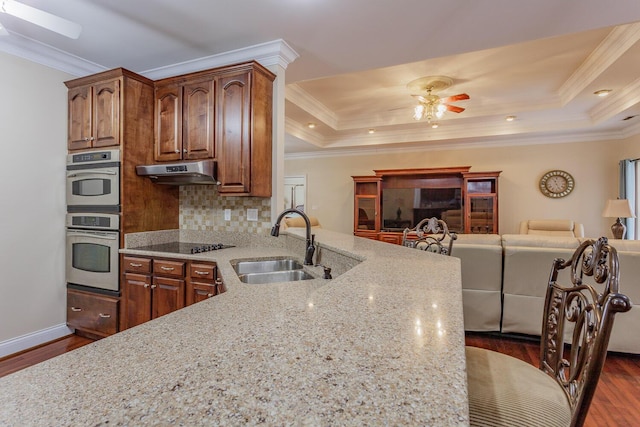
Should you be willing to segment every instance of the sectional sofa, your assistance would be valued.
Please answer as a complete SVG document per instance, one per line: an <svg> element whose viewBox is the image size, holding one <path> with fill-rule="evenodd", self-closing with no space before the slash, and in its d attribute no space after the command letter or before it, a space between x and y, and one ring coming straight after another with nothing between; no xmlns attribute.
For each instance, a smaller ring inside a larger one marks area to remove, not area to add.
<svg viewBox="0 0 640 427"><path fill-rule="evenodd" d="M550 236L530 234L481 235L473 234L460 234L453 246L452 255L461 259L465 329L469 331L490 331L539 336L541 332L544 298L553 260L557 257L568 259L586 237ZM640 263L640 241L609 239L610 243L617 249L620 263L620 290L637 304L631 311L617 316L609 345L610 351L640 354ZM559 283L568 283L568 274L558 278Z"/></svg>

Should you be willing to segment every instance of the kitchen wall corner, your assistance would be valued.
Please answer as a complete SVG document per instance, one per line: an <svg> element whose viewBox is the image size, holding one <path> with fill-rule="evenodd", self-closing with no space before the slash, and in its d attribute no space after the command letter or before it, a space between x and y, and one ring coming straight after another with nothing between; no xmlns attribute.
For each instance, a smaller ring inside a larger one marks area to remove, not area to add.
<svg viewBox="0 0 640 427"><path fill-rule="evenodd" d="M271 198L220 196L214 186L208 185L190 185L180 187L180 229L190 230L224 231L260 234L268 233L271 227ZM247 209L258 209L258 221L247 221ZM223 218L225 209L229 209L231 213L231 219L227 221Z"/></svg>

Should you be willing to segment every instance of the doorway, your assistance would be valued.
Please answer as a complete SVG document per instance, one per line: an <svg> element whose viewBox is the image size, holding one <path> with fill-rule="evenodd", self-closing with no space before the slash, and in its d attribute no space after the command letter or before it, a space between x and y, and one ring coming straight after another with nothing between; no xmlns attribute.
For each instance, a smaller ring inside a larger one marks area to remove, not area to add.
<svg viewBox="0 0 640 427"><path fill-rule="evenodd" d="M306 176L286 176L284 179L284 209L294 208L303 211L305 210L306 196Z"/></svg>

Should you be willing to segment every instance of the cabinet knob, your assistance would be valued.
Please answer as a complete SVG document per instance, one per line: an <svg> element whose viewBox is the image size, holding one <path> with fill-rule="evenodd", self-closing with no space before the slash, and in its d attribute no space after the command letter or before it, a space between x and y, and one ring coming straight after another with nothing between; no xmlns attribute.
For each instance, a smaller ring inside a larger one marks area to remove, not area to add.
<svg viewBox="0 0 640 427"><path fill-rule="evenodd" d="M151 285L151 289L154 289L158 286L154 284L155 285Z"/></svg>
<svg viewBox="0 0 640 427"><path fill-rule="evenodd" d="M174 152L177 154L181 153L180 152L180 150L175 150Z"/></svg>
<svg viewBox="0 0 640 427"><path fill-rule="evenodd" d="M194 270L195 274L202 275L207 275L210 273L207 271L195 271Z"/></svg>
<svg viewBox="0 0 640 427"><path fill-rule="evenodd" d="M130 263L130 266L135 268L142 267L142 264L138 263Z"/></svg>
<svg viewBox="0 0 640 427"><path fill-rule="evenodd" d="M173 267L170 267L160 266L161 269L165 271L172 271L176 268Z"/></svg>
<svg viewBox="0 0 640 427"><path fill-rule="evenodd" d="M99 313L99 317L102 318L109 318L112 316L109 314Z"/></svg>
<svg viewBox="0 0 640 427"><path fill-rule="evenodd" d="M143 286L145 287L143 288L149 288L150 285L147 283L146 282Z"/></svg>
<svg viewBox="0 0 640 427"><path fill-rule="evenodd" d="M77 307L70 307L71 311L75 312L79 312L83 310L82 309Z"/></svg>
<svg viewBox="0 0 640 427"><path fill-rule="evenodd" d="M187 149L183 149L183 153L186 154L188 152Z"/></svg>
<svg viewBox="0 0 640 427"><path fill-rule="evenodd" d="M92 140L88 137L84 137L83 140L85 141L89 141Z"/></svg>
<svg viewBox="0 0 640 427"><path fill-rule="evenodd" d="M207 296L209 298L213 297L215 295L211 293L208 293Z"/></svg>

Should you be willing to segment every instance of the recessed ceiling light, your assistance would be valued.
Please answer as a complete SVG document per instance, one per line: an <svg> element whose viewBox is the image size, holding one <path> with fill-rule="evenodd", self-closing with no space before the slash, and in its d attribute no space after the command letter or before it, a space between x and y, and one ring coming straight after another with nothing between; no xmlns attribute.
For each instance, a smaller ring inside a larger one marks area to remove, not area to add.
<svg viewBox="0 0 640 427"><path fill-rule="evenodd" d="M506 116L505 120L509 122L514 121L516 118L516 116L512 115L508 115L510 116Z"/></svg>
<svg viewBox="0 0 640 427"><path fill-rule="evenodd" d="M602 89L604 90L599 90L593 93L599 97L605 97L609 95L612 91L613 90L607 89Z"/></svg>
<svg viewBox="0 0 640 427"><path fill-rule="evenodd" d="M307 127L311 129L314 129L316 126L316 124L311 122L307 124Z"/></svg>
<svg viewBox="0 0 640 427"><path fill-rule="evenodd" d="M376 131L375 129L371 128L368 130L369 135L370 134L374 134Z"/></svg>

